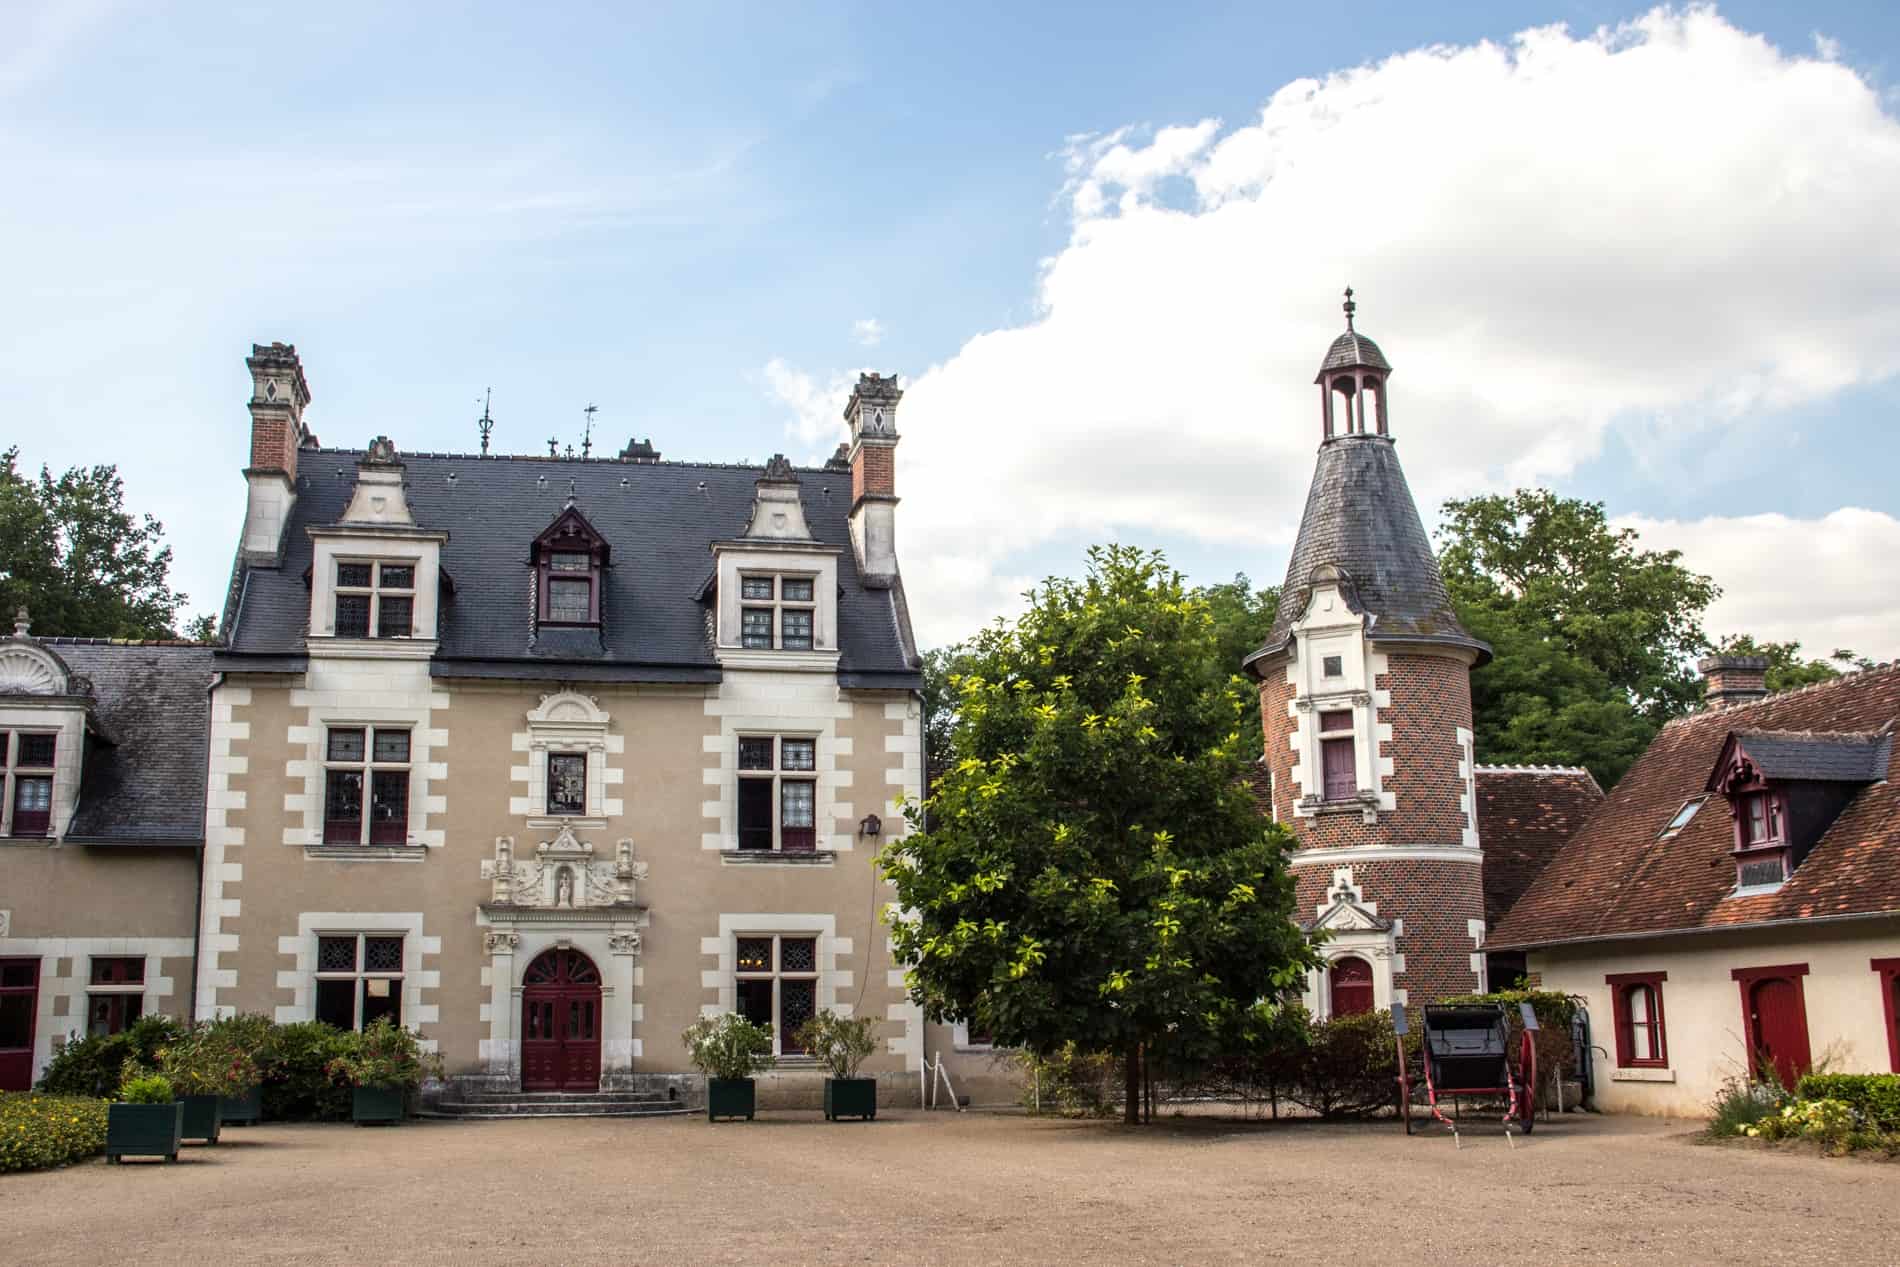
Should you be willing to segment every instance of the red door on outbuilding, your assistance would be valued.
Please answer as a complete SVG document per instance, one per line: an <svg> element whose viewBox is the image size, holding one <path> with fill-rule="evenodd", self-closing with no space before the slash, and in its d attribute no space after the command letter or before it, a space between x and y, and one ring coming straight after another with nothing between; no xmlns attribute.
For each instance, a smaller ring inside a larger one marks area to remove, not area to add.
<svg viewBox="0 0 1900 1267"><path fill-rule="evenodd" d="M1371 1012L1374 1005L1372 971L1368 961L1355 956L1347 956L1333 961L1330 971L1331 993L1331 1013L1333 1017L1347 1017Z"/></svg>
<svg viewBox="0 0 1900 1267"><path fill-rule="evenodd" d="M522 1087L524 1091L594 1091L599 1089L601 1046L601 985L598 970L590 958L577 950L558 948L541 953L528 967L523 984L522 1047Z"/></svg>
<svg viewBox="0 0 1900 1267"><path fill-rule="evenodd" d="M1732 975L1740 984L1744 1014L1744 1032L1749 1040L1749 1065L1752 1076L1763 1077L1770 1068L1783 1087L1791 1089L1812 1064L1806 1020L1802 979L1808 971L1806 964L1732 970Z"/></svg>

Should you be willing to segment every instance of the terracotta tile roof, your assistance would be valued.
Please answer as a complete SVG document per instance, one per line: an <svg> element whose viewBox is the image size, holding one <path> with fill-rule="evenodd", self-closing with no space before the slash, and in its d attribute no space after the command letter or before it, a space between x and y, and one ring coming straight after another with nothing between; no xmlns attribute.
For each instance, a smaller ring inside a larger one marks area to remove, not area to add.
<svg viewBox="0 0 1900 1267"><path fill-rule="evenodd" d="M1480 840L1484 853L1483 882L1487 925L1494 925L1558 853L1603 799L1603 793L1592 776L1581 767L1479 767L1476 772Z"/></svg>
<svg viewBox="0 0 1900 1267"><path fill-rule="evenodd" d="M1713 796L1679 833L1664 841L1657 838L1688 800L1703 796L1707 780L1731 733L1810 732L1865 735L1887 729L1900 714L1900 662L1734 707L1691 715L1667 724L1596 811L1489 934L1487 946L1505 948L1809 918L1832 918L1900 912L1900 786L1893 782L1891 744L1882 744L1887 766L1880 781L1861 789L1779 890L1758 896L1728 898L1735 885L1731 813L1722 798Z"/></svg>

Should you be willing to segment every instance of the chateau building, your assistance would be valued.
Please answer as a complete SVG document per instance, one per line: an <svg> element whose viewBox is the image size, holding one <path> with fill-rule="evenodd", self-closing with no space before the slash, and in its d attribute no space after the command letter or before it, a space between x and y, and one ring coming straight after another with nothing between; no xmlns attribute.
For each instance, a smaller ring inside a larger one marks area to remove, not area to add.
<svg viewBox="0 0 1900 1267"><path fill-rule="evenodd" d="M1601 793L1585 771L1574 769L1485 769L1475 763L1469 674L1491 651L1460 625L1398 459L1388 395L1393 368L1375 342L1356 330L1350 289L1345 302L1347 329L1329 347L1316 378L1322 444L1269 637L1245 662L1259 685L1265 744L1256 790L1273 815L1294 831L1298 913L1305 928L1330 934L1321 946L1327 965L1311 974L1304 1002L1320 1018L1487 989L1486 927L1544 865Z"/></svg>

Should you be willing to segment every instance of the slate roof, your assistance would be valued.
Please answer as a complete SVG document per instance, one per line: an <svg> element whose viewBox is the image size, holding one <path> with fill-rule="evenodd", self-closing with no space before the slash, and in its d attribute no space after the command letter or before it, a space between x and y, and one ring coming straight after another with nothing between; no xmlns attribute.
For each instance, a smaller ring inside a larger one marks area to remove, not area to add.
<svg viewBox="0 0 1900 1267"><path fill-rule="evenodd" d="M1496 949L1724 928L1801 919L1834 919L1900 913L1900 787L1893 780L1891 744L1880 744L1884 764L1873 781L1854 796L1785 883L1775 892L1731 899L1735 883L1732 816L1724 799L1713 795L1676 836L1657 838L1686 802L1700 796L1732 733L1843 732L1858 737L1886 730L1900 715L1900 665L1891 665L1728 708L1703 712L1668 723L1601 805L1491 932L1486 945Z"/></svg>
<svg viewBox="0 0 1900 1267"><path fill-rule="evenodd" d="M1292 624L1304 614L1314 572L1326 564L1342 570L1349 579L1348 600L1355 610L1372 616L1371 635L1375 640L1421 641L1470 647L1488 659L1490 649L1463 629L1455 614L1436 560L1390 437L1345 434L1322 443L1298 535L1291 553L1275 621L1267 641L1249 660L1278 651L1289 637Z"/></svg>
<svg viewBox="0 0 1900 1267"><path fill-rule="evenodd" d="M1587 769L1568 767L1513 767L1479 766L1476 771L1480 841L1484 856L1483 877L1486 925L1494 927L1603 800L1603 793Z"/></svg>
<svg viewBox="0 0 1900 1267"><path fill-rule="evenodd" d="M1857 734L1751 730L1733 732L1740 748L1767 779L1776 780L1865 783L1883 775L1890 757L1891 734L1876 733Z"/></svg>
<svg viewBox="0 0 1900 1267"><path fill-rule="evenodd" d="M1333 370L1358 366L1390 371L1391 367L1376 344L1370 338L1350 330L1337 337L1331 345L1319 372L1321 376Z"/></svg>
<svg viewBox="0 0 1900 1267"><path fill-rule="evenodd" d="M135 643L96 639L45 638L37 640L61 658L73 674L89 679L93 693L92 718L103 735L89 735L77 806L65 838L78 843L193 844L202 842L208 767L209 697L214 647L181 643Z"/></svg>
<svg viewBox="0 0 1900 1267"><path fill-rule="evenodd" d="M453 586L441 605L435 675L602 681L716 682L709 607L702 599L715 568L710 544L739 537L748 521L761 466L420 454L402 456L407 499L418 527L449 533L440 561ZM299 456L298 492L280 567L237 566L224 629L230 646L220 668L276 672L302 669L313 545L305 529L340 521L354 484L360 450L306 449ZM799 469L806 519L817 541L843 548L839 558L840 685L917 689L922 680L901 583L879 587L858 576L847 524L852 492L849 469ZM603 629L531 640L532 571L528 564L530 543L563 511L571 489L575 504L610 544L611 560L603 585Z"/></svg>

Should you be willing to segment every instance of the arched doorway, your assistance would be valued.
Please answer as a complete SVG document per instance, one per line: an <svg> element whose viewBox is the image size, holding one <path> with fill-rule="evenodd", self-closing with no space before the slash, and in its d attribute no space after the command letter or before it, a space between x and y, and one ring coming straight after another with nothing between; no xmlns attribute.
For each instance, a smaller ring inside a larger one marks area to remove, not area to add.
<svg viewBox="0 0 1900 1267"><path fill-rule="evenodd" d="M1330 968L1331 1014L1334 1018L1346 1017L1372 1012L1374 1004L1372 970L1369 962L1356 956L1345 956L1333 961Z"/></svg>
<svg viewBox="0 0 1900 1267"><path fill-rule="evenodd" d="M1811 1061L1802 993L1796 981L1789 976L1764 976L1747 983L1751 1061L1759 1073L1764 1073L1763 1064L1772 1066L1783 1087L1792 1089L1800 1076L1808 1071Z"/></svg>
<svg viewBox="0 0 1900 1267"><path fill-rule="evenodd" d="M527 1091L594 1091L599 1089L601 1057L601 977L591 958L569 947L546 950L532 961L524 975L522 1011L522 1090Z"/></svg>

